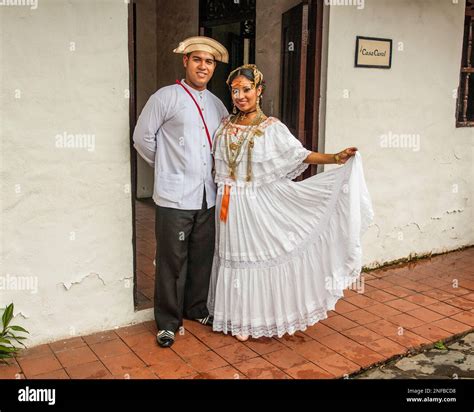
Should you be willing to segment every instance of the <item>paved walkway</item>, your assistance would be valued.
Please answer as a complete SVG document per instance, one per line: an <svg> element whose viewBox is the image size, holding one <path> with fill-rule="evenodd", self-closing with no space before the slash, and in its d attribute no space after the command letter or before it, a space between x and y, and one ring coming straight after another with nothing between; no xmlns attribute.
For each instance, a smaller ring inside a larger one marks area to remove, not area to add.
<svg viewBox="0 0 474 412"><path fill-rule="evenodd" d="M416 354L412 356L406 356L362 373L355 377L358 379L454 379L474 379L474 332L454 340L442 347L442 345L429 349L422 353Z"/></svg>
<svg viewBox="0 0 474 412"><path fill-rule="evenodd" d="M334 378L344 377L408 353L432 346L436 342L474 330L474 247L410 263L376 270L364 274L364 293L349 289L327 319L291 337L253 340L243 343L230 336L214 333L210 329L195 322L185 322L185 332L170 349L159 348L155 341L155 322L148 322L128 327L39 346L26 350L18 358L0 366L0 378L116 378L120 379L137 378L163 379L172 378L224 378L228 379L265 378L275 379Z"/></svg>

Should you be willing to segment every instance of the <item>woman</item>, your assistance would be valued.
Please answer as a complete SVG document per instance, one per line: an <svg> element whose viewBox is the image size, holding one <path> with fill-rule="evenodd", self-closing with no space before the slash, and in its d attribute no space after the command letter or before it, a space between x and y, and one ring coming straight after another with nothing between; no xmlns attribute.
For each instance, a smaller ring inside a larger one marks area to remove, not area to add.
<svg viewBox="0 0 474 412"><path fill-rule="evenodd" d="M338 299L343 296L343 290L357 279L361 270L361 251L360 238L373 218L372 206L363 175L361 158L354 146L334 155L314 152L305 149L301 144L277 118L265 116L260 108L260 100L264 91L263 76L255 65L244 65L231 73L227 81L234 105L234 114L224 119L216 134L214 145L216 181L218 188L216 225L216 248L212 271L208 303L209 311L214 317L213 330L231 334L241 341L257 337L292 334L326 318L328 310L333 310ZM292 182L311 164L327 164L346 164L300 182Z"/></svg>

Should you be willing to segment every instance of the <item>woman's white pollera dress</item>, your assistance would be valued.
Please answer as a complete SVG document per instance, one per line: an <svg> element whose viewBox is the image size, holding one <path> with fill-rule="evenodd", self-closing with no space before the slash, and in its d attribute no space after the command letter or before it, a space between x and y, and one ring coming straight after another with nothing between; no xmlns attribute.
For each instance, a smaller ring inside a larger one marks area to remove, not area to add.
<svg viewBox="0 0 474 412"><path fill-rule="evenodd" d="M359 278L362 265L361 237L373 219L372 203L364 177L361 156L358 152L343 165L299 182L291 181L309 166L302 161L310 154L281 121L271 116L258 127L264 134L255 137L252 158L252 181L247 183L247 145L242 146L243 158L236 171L236 180L230 179L225 153L226 141L222 136L215 139L215 165L218 190L216 209L216 245L211 277L208 301L209 313L214 316L213 330L231 334L249 335L254 338L278 336L302 330L327 317L327 311L334 309L336 303L343 295L343 291ZM223 222L219 218L224 184L231 186L227 220ZM249 126L236 125L233 130L232 142Z"/></svg>

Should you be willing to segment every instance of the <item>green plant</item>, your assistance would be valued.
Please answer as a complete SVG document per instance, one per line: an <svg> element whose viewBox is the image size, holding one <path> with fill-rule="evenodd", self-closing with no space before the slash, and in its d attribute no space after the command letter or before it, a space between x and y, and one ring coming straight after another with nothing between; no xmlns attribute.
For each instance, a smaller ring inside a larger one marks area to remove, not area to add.
<svg viewBox="0 0 474 412"><path fill-rule="evenodd" d="M22 341L27 337L19 336L13 332L30 333L23 328L19 326L13 325L9 325L13 317L14 306L12 302L11 304L5 307L2 317L2 329L0 333L0 360L7 358L11 358L17 354L20 348L14 345L17 343L21 345L26 348L26 347Z"/></svg>
<svg viewBox="0 0 474 412"><path fill-rule="evenodd" d="M434 348L441 350L446 350L448 349L442 341L439 341L435 343Z"/></svg>

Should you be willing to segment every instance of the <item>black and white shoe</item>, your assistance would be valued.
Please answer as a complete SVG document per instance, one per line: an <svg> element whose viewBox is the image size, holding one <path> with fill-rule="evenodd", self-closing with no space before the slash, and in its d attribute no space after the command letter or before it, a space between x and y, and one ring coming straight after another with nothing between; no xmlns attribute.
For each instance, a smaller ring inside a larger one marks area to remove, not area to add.
<svg viewBox="0 0 474 412"><path fill-rule="evenodd" d="M156 337L158 345L161 347L171 347L174 342L175 338L175 336L174 332L167 330L159 330Z"/></svg>
<svg viewBox="0 0 474 412"><path fill-rule="evenodd" d="M213 322L213 316L209 315L203 318L199 318L195 319L194 320L204 325L208 326L212 326Z"/></svg>

